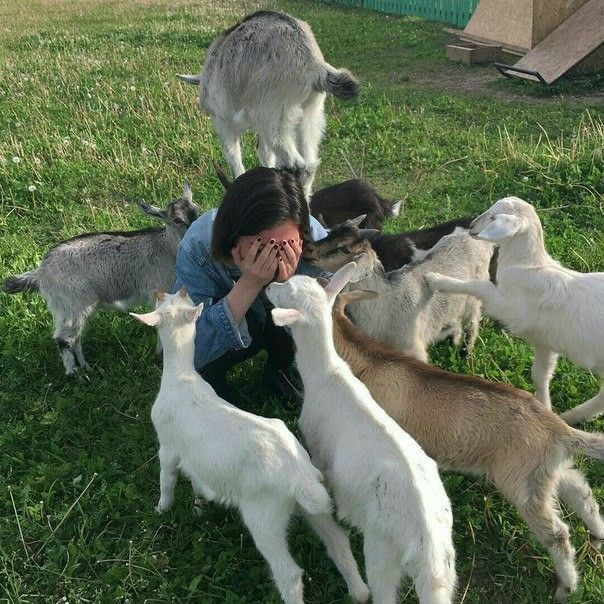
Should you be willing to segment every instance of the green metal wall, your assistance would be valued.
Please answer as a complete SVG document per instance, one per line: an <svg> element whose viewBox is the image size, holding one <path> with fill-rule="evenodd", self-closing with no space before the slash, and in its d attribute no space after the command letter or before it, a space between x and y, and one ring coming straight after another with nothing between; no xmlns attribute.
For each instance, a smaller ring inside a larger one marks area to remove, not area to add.
<svg viewBox="0 0 604 604"><path fill-rule="evenodd" d="M480 0L326 0L330 2L394 14L419 16L426 19L445 22L461 27L466 25Z"/></svg>

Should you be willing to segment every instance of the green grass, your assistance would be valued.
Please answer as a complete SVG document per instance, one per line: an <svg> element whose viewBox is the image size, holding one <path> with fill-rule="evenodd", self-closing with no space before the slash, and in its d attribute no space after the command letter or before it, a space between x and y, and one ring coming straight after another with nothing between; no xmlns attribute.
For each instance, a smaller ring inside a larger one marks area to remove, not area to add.
<svg viewBox="0 0 604 604"><path fill-rule="evenodd" d="M156 442L148 411L158 388L161 366L154 354L154 335L125 315L101 314L90 322L84 345L94 371L89 384L66 378L51 338L51 319L38 296L0 296L0 601L20 602L182 602L278 602L267 569L236 513L209 504L201 521L191 514L191 487L181 480L173 512L160 517L152 511L159 493ZM52 243L84 231L133 228L151 224L131 203L141 197L161 205L177 195L184 178L191 180L196 200L205 210L218 204L221 189L210 163L222 157L209 120L196 110L194 90L175 81L174 73L197 71L209 43L221 30L261 3L199 0L0 2L0 277L33 267ZM386 226L392 231L419 227L485 209L495 199L511 193L535 202L543 221L549 250L568 266L583 271L604 270L604 106L588 86L585 97L541 96L538 88L488 82L466 93L447 89L447 81L469 81L485 71L447 64L441 48L447 38L438 24L304 2L262 3L284 9L309 21L329 62L353 68L363 84L359 101L348 104L327 100L328 123L317 184L330 184L357 174L369 180L386 196L405 200L403 215ZM553 580L552 563L513 509L483 480L451 474L443 477L454 506L460 601L476 603L547 602ZM463 362L446 343L434 347L433 358L441 366L530 389L531 348L484 323L473 360ZM313 604L345 601L345 587L321 547L302 523L294 523L290 540L293 554L307 572L307 600ZM582 581L573 602L604 602L603 558L587 546L585 527L569 514ZM238 369L232 377L249 411L283 418L296 431L296 409L284 409L262 392L259 361ZM553 380L553 403L560 411L594 396L599 383L588 373L563 360ZM600 501L604 495L604 469L596 462L580 460ZM256 161L248 139L244 158L249 167ZM603 420L591 422L588 430L603 430ZM358 559L362 560L359 536L353 540ZM560 88L562 94L575 89L571 83Z"/></svg>

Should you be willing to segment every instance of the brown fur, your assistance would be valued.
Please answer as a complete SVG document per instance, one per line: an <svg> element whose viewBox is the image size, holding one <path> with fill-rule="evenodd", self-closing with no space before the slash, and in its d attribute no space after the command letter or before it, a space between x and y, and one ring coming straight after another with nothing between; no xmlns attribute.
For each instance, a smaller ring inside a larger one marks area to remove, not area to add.
<svg viewBox="0 0 604 604"><path fill-rule="evenodd" d="M435 459L441 468L484 475L513 503L541 542L552 551L561 552L571 563L575 553L568 539L568 529L559 518L554 501L559 481L564 476L582 489L593 512L599 515L599 509L583 476L569 462L570 454L581 448L599 458L604 450L604 437L575 430L527 392L476 377L451 373L401 354L388 346L366 336L345 314L345 306L349 302L375 297L375 292L354 291L340 295L334 305L333 318L334 341L337 352L350 366L354 374L363 381L378 404Z"/></svg>

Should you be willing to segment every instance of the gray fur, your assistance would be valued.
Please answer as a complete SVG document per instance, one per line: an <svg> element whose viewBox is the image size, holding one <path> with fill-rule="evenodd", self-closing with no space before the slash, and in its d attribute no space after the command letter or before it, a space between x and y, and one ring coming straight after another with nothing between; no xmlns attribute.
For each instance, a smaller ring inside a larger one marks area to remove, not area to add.
<svg viewBox="0 0 604 604"><path fill-rule="evenodd" d="M183 81L199 85L199 107L210 114L222 143L224 154L236 177L245 171L241 158L240 137L247 129L256 132L259 138L257 151L261 164L268 167L300 169L308 196L319 163L318 149L325 125L324 108L325 93L329 92L343 99L353 98L358 92L358 84L348 71L335 69L325 61L309 25L284 13L269 11L260 11L246 17L243 21L219 36L210 46L202 74L198 76L179 76Z"/></svg>
<svg viewBox="0 0 604 604"><path fill-rule="evenodd" d="M152 304L155 290L170 291L175 279L175 263L177 246L189 225L198 217L199 209L192 202L190 186L185 182L183 196L162 209L140 202L139 206L142 211L165 222L166 226L126 232L89 233L58 243L47 254L37 269L6 279L1 287L5 292L38 291L46 301L54 320L54 338L58 345L66 373L71 374L80 366L88 369L81 347L81 337L87 319L99 309L112 309L126 311L136 304Z"/></svg>

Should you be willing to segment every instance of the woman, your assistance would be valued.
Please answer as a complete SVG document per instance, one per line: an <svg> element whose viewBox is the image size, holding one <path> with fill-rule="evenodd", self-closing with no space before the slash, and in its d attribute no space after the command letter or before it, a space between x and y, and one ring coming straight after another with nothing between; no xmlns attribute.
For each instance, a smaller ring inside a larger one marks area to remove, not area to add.
<svg viewBox="0 0 604 604"><path fill-rule="evenodd" d="M262 349L267 350L268 358L264 373L264 385L279 397L295 395L285 374L294 359L293 342L284 329L274 325L270 313L270 304L264 294L264 287L273 280L284 281L295 273L316 276L322 275L324 271L301 261L302 249L312 241L326 236L326 230L313 218L309 218L308 205L298 178L291 172L261 167L245 172L230 185L219 208L203 214L188 229L177 252L175 291L184 285L195 303L205 302L204 310L197 324L195 355L195 366L221 397L233 401L226 383L226 372L236 364L255 355Z"/></svg>

